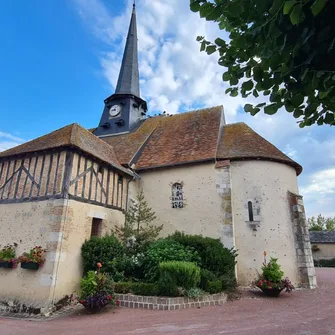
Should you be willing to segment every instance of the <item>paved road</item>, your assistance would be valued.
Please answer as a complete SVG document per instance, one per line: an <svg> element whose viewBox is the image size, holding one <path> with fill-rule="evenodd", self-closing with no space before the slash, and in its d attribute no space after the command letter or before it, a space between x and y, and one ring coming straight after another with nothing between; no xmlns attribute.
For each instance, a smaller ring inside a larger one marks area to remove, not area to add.
<svg viewBox="0 0 335 335"><path fill-rule="evenodd" d="M185 335L200 334L269 335L322 335L335 334L335 269L322 268L317 270L318 282L319 287L315 290L297 291L290 295L282 293L279 299L264 298L263 296L246 293L238 300L227 303L223 306L165 312L161 311L134 310L130 309L119 309L96 315L86 315L82 313L45 322L23 321L8 319L0 319L0 335L93 335L120 334L124 335L181 334Z"/></svg>

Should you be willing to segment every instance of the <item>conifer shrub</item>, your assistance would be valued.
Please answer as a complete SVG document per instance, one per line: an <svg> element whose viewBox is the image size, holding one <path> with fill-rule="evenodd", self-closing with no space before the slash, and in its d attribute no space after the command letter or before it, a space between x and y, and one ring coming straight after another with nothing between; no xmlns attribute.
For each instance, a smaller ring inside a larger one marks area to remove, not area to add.
<svg viewBox="0 0 335 335"><path fill-rule="evenodd" d="M206 289L205 291L211 294L213 294L218 293L222 291L222 281L218 279L217 279L213 281L208 281L207 284Z"/></svg>
<svg viewBox="0 0 335 335"><path fill-rule="evenodd" d="M122 257L125 251L124 247L121 243L115 236L111 235L107 235L101 238L97 237L92 237L90 240L86 240L82 246L81 252L83 259L84 273L87 273L89 271L94 271L96 268L96 264L99 262L103 264L103 272L109 273L114 278L117 274L117 270L115 266L115 259Z"/></svg>
<svg viewBox="0 0 335 335"><path fill-rule="evenodd" d="M176 288L182 288L187 290L198 287L200 280L200 268L192 262L172 261L168 262L161 262L159 265L160 274L159 285L158 283L160 293L168 295L174 295L176 291Z"/></svg>

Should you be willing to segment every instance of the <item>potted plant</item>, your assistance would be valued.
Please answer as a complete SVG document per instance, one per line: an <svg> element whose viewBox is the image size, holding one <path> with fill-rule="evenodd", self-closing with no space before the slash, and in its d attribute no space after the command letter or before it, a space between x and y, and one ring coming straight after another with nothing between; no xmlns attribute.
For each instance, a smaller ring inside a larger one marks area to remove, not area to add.
<svg viewBox="0 0 335 335"><path fill-rule="evenodd" d="M86 276L81 279L80 286L80 293L79 302L89 311L93 313L99 312L103 309L109 304L115 305L116 303L112 286L112 283L108 276L100 271L102 264L97 262L98 271L89 271Z"/></svg>
<svg viewBox="0 0 335 335"><path fill-rule="evenodd" d="M291 282L288 278L284 278L284 273L281 269L281 266L277 263L278 259L271 257L269 262L266 261L266 252L264 252L264 260L262 268L262 273L258 275L258 277L253 284L257 287L262 290L265 295L272 297L278 297L283 289L286 292L291 293L294 288Z"/></svg>
<svg viewBox="0 0 335 335"><path fill-rule="evenodd" d="M16 257L16 250L17 244L15 243L13 244L9 244L3 247L0 251L0 267L5 268L12 268L16 267L17 262Z"/></svg>
<svg viewBox="0 0 335 335"><path fill-rule="evenodd" d="M35 246L35 247L31 249L28 253L24 253L19 257L19 261L21 264L21 268L35 270L39 269L40 266L44 264L45 260L45 252L47 251L40 246Z"/></svg>

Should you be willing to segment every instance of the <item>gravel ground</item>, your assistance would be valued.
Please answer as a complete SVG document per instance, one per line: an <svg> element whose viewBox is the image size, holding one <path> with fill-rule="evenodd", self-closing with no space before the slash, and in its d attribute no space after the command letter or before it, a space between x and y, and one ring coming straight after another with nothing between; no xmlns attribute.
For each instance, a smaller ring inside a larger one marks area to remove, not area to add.
<svg viewBox="0 0 335 335"><path fill-rule="evenodd" d="M250 292L244 292L238 300L227 302L224 306L208 307L204 308L173 311L156 311L125 309L108 310L101 314L89 315L82 310L73 315L68 316L49 321L39 322L0 318L0 335L70 335L140 334L148 335L155 334L206 334L281 335L322 335L335 334L335 269L325 268L317 269L318 286L317 290L304 290L296 291L291 294L282 293L279 298L266 298L261 295Z"/></svg>

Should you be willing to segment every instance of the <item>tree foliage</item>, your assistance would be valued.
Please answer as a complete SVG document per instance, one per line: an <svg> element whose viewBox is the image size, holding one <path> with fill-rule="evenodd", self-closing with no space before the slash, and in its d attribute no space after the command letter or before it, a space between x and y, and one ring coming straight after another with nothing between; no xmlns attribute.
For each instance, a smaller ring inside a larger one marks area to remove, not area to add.
<svg viewBox="0 0 335 335"><path fill-rule="evenodd" d="M309 230L314 231L334 231L335 229L335 217L331 218L332 217L327 218L323 217L320 213L316 219L314 216L310 218L307 220L308 224Z"/></svg>
<svg viewBox="0 0 335 335"><path fill-rule="evenodd" d="M144 196L142 189L137 195L135 201L131 199L131 204L125 216L125 222L124 226L120 228L116 226L114 233L123 241L130 247L134 246L134 251L138 252L141 248L143 246L155 240L158 236L163 227L163 225L158 226L152 223L156 218L155 212L149 207L147 202Z"/></svg>
<svg viewBox="0 0 335 335"><path fill-rule="evenodd" d="M266 114L273 116L282 106L298 120L300 127L311 126L313 123L335 125L335 21L333 17L335 10L335 1L327 0L190 0L190 6L192 11L200 13L200 17L217 22L220 28L229 33L229 42L218 37L213 44L199 35L198 40L201 44L201 50L211 54L217 51L219 55L219 64L227 69L223 74L223 80L229 82L230 86L225 92L236 98L240 93L244 97L251 95L258 97L260 93L269 97L269 102L264 102L257 105L245 104L245 111L254 115L263 109Z"/></svg>

